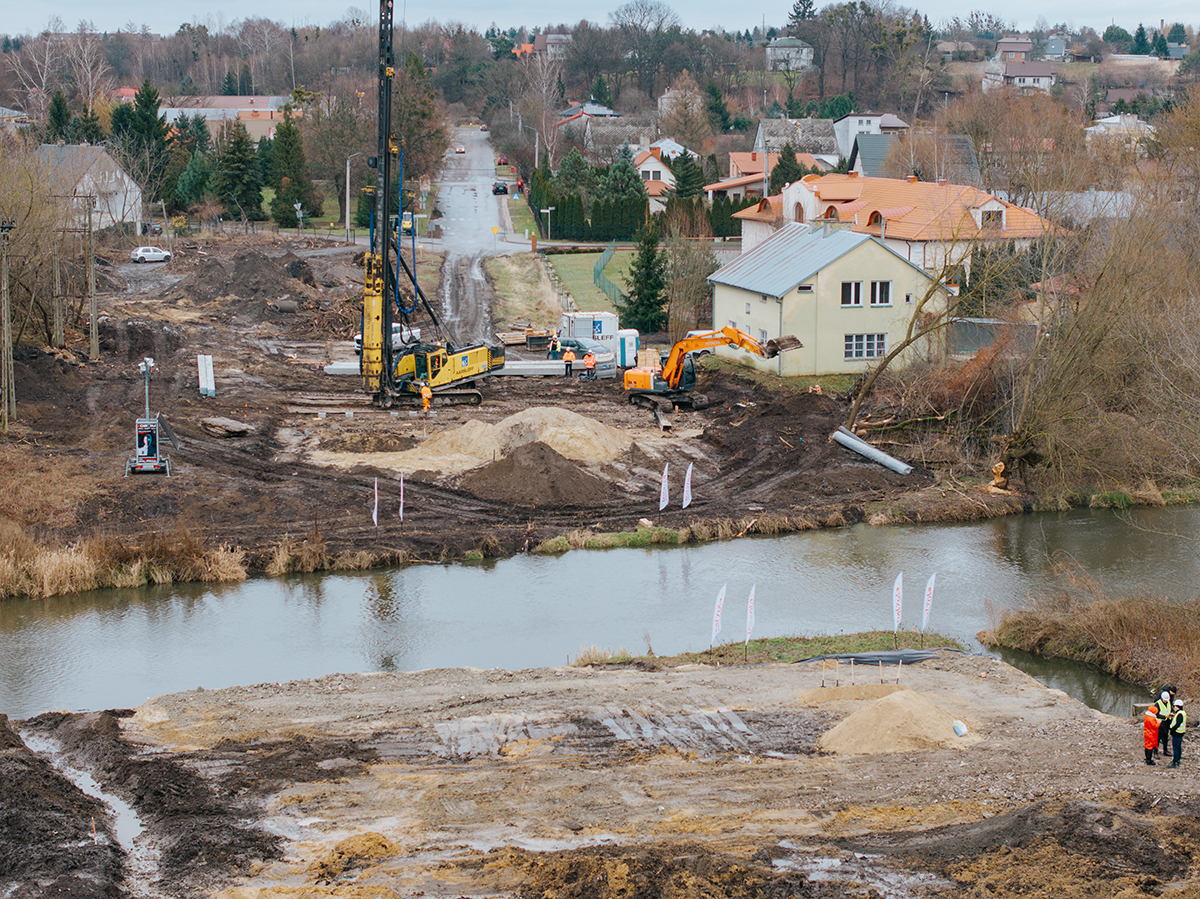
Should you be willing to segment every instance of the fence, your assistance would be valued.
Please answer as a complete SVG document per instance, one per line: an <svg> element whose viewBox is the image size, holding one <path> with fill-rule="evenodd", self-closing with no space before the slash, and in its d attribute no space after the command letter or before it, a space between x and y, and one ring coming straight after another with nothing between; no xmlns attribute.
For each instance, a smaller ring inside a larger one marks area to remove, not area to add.
<svg viewBox="0 0 1200 899"><path fill-rule="evenodd" d="M609 299L618 310L627 303L627 299L614 282L605 275L603 270L614 254L615 240L602 252L594 267L594 283Z"/></svg>

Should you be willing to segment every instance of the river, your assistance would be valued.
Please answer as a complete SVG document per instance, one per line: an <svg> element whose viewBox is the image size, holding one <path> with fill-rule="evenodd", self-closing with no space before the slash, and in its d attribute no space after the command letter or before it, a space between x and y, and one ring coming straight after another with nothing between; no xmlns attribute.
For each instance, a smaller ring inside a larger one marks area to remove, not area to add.
<svg viewBox="0 0 1200 899"><path fill-rule="evenodd" d="M107 591L41 600L13 599L0 602L0 711L19 719L45 711L132 707L159 693L322 676L329 673L459 666L518 669L568 663L586 646L665 654L705 649L710 641L715 597L728 584L720 642L745 639L747 594L756 589L754 636L785 636L892 628L892 581L903 570L906 593L901 627L920 629L923 588L932 572L938 574L929 628L979 649L975 634L1032 593L1055 587L1054 561L1070 561L1115 597L1151 593L1190 598L1200 582L1200 553L1193 538L1200 511L1190 506L1119 513L1083 511L1009 517L982 522L894 527L852 527L676 548L575 551L557 557L521 556L487 565L419 565L367 572L255 579L231 585L178 585ZM1126 714L1143 693L1085 668L1011 656L1012 661L1049 683L1111 713Z"/></svg>

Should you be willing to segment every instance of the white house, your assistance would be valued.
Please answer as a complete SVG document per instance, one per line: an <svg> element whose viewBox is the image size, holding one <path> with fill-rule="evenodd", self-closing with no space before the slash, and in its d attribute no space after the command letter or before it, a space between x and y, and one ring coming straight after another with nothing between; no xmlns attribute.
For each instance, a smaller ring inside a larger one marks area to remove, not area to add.
<svg viewBox="0 0 1200 899"><path fill-rule="evenodd" d="M714 288L712 326L738 328L762 342L783 336L796 336L804 346L769 360L731 348L719 348L718 354L780 375L813 375L857 372L886 355L903 336L917 309L923 314L944 312L948 295L927 272L891 251L877 239L835 223L789 223L752 250L744 253L709 276ZM941 337L916 344L897 358L901 365L922 355L941 356Z"/></svg>
<svg viewBox="0 0 1200 899"><path fill-rule="evenodd" d="M769 43L766 48L767 70L800 71L809 67L813 64L814 51L812 46L801 40L793 38L777 38Z"/></svg>
<svg viewBox="0 0 1200 899"><path fill-rule="evenodd" d="M75 198L74 227L84 227L88 217L88 206L92 206L91 221L92 229L99 230L118 224L133 225L135 233L140 231L143 209L141 187L104 148L85 144L76 145L46 144L38 148L36 156L46 168L47 178L52 182L55 195Z"/></svg>
<svg viewBox="0 0 1200 899"><path fill-rule="evenodd" d="M851 113L833 122L833 128L836 139L838 154L843 158L848 158L854 146L855 140L859 135L874 135L902 133L910 127L895 115L866 112L864 113Z"/></svg>

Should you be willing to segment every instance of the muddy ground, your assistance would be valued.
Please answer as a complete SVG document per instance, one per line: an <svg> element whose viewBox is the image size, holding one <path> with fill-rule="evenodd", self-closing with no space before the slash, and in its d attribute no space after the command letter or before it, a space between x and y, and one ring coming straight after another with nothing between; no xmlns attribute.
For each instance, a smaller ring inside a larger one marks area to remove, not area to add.
<svg viewBox="0 0 1200 899"><path fill-rule="evenodd" d="M457 670L349 675L156 697L137 709L80 715L48 714L0 730L0 776L5 805L0 834L0 895L94 897L506 897L1089 897L1198 896L1195 762L1190 744L1178 771L1142 762L1140 722L1106 717L995 659L945 653L915 668L848 671L813 663L752 667L496 670ZM145 826L135 840L121 840L100 807L21 745L22 738L91 773L104 790L133 806ZM835 725L852 739L836 753L824 748ZM966 736L955 736L950 720L966 724Z"/></svg>
<svg viewBox="0 0 1200 899"><path fill-rule="evenodd" d="M722 521L726 532L845 524L875 515L923 520L978 517L1021 510L1028 502L951 487L938 476L959 460L931 458L926 448L891 448L918 465L912 475L900 476L856 456L828 439L845 414L845 404L829 396L780 393L727 374L705 372L698 388L712 400L711 408L672 415L673 433L664 437L647 411L628 405L619 380L582 383L561 378L493 378L482 381L483 406L439 408L426 421L407 408L394 415L370 408L356 378L324 375L323 363L352 360L361 276L354 249L277 241L178 247L170 266L134 265L114 254L101 279L101 359L88 362L86 335L75 333L68 352L46 353L27 337L16 356L18 415L0 461L8 472L64 479L85 494L50 510L12 505L1 511L47 542L105 534L134 545L154 535L185 531L208 546L227 544L249 551L251 568L259 571L281 539L318 541L328 555L362 552L379 561L402 558L460 559L472 551L495 557L527 550L552 537L577 530L631 531L642 517L675 529ZM426 469L406 471L405 520L386 513L376 529L370 519L374 478L379 476L382 509L398 506L400 470L377 465L376 452L408 449L470 421L496 422L536 406L568 409L632 436L630 452L612 462L587 464L551 457L498 459L466 476ZM147 355L156 361L149 395L152 414L163 413L180 441L170 452L172 477L123 476L134 447L134 420L143 414L144 384L137 365ZM658 481L665 462L679 475L694 462L694 501L690 509L658 511ZM248 437L213 437L200 423L215 416L249 424ZM217 397L199 396L196 355L213 355ZM546 487L579 479L601 484L594 490L564 498ZM321 451L355 454L351 464L318 467L311 460ZM299 304L296 314L276 311L290 300Z"/></svg>

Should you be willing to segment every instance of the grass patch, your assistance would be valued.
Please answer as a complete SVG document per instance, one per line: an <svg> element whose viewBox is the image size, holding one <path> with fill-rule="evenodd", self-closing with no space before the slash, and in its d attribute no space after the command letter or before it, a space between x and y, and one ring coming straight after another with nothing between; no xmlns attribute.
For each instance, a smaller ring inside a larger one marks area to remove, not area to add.
<svg viewBox="0 0 1200 899"><path fill-rule="evenodd" d="M626 649L609 650L592 645L585 647L581 647L577 653L573 665L579 667L626 662L630 661L632 657Z"/></svg>
<svg viewBox="0 0 1200 899"><path fill-rule="evenodd" d="M598 253L554 254L548 259L564 286L574 298L580 310L587 311L617 312L609 298L594 284L594 267L602 254ZM625 281L634 253L629 250L620 250L614 253L605 269L605 273L620 289L625 290Z"/></svg>
<svg viewBox="0 0 1200 899"><path fill-rule="evenodd" d="M817 656L892 650L896 648L948 648L966 650L958 641L938 634L927 633L922 643L921 635L910 632L871 631L851 634L823 635L807 637L796 636L750 639L748 646L742 641L727 643L699 652L678 654L673 656L657 656L652 653L635 659L624 655L610 654L590 646L589 661L585 661L585 650L581 649L574 664L581 665L619 664L632 661L664 668L690 664L757 664L790 663ZM886 667L884 671L895 675L895 667ZM864 672L864 681L870 676Z"/></svg>
<svg viewBox="0 0 1200 899"><path fill-rule="evenodd" d="M498 300L494 315L496 322L528 321L533 326L542 328L559 327L561 309L556 295L535 253L521 253L516 255L490 257L484 261L485 268L493 282Z"/></svg>
<svg viewBox="0 0 1200 899"><path fill-rule="evenodd" d="M512 233L514 237L520 237L524 240L527 233L531 238L538 233L533 214L524 197L510 194L508 200L508 206L512 223Z"/></svg>
<svg viewBox="0 0 1200 899"><path fill-rule="evenodd" d="M996 625L978 636L984 645L1014 649L1042 656L1062 658L1095 666L1128 682L1149 686L1172 683L1189 696L1200 690L1200 598L1179 602L1153 596L1118 601L1103 594L1097 582L1073 567L1061 565L1057 567L1058 586L1054 593L1033 597L1023 609L1005 612Z"/></svg>

